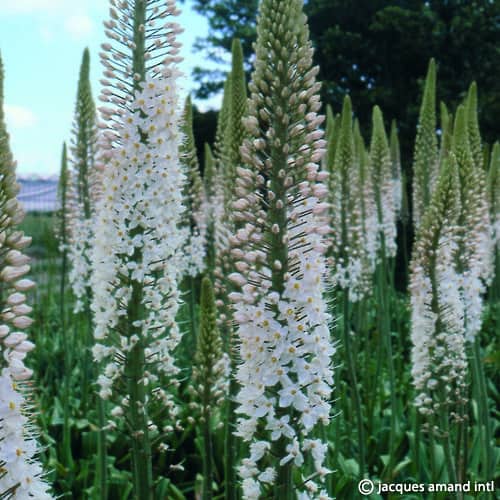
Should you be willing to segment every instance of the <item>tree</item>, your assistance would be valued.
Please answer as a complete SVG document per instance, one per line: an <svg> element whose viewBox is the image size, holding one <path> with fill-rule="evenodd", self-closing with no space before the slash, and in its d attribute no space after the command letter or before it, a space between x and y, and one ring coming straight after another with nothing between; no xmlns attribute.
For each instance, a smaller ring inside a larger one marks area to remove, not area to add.
<svg viewBox="0 0 500 500"><path fill-rule="evenodd" d="M485 140L490 142L500 134L500 125L494 122L500 107L495 98L500 89L500 70L493 65L497 52L495 40L500 36L500 3L487 0L466 1L460 0L440 1L400 0L388 2L381 0L309 0L307 4L311 30L316 49L316 58L321 68L319 79L324 82L323 90L324 100L332 104L335 109L340 109L343 95L349 91L362 124L368 123L370 106L377 103L384 111L385 116L397 119L401 129L403 158L410 159L412 150L421 92L428 62L432 57L436 58L439 74L438 97L448 103L457 105L465 95L469 84L476 79L479 90L479 107Z"/></svg>
<svg viewBox="0 0 500 500"><path fill-rule="evenodd" d="M479 90L479 113L483 138L487 142L493 142L500 134L500 124L496 118L500 112L500 103L496 97L500 91L500 68L497 64L497 41L500 36L500 3L487 0L450 0L445 2L437 0L305 0L305 10L308 15L312 41L315 48L315 62L320 65L319 80L323 82L323 101L332 105L335 112L340 112L344 95L349 93L361 125L369 124L373 105L378 104L386 117L398 119L403 157L407 164L411 159L418 113L426 70L429 60L435 56L439 74L438 100L443 100L454 107L465 97L468 85L475 79ZM222 61L224 52L229 53L232 36L238 36L243 43L246 65L251 59L251 43L255 40L256 0L194 0L195 9L208 17L210 30L208 37L197 44ZM199 96L208 95L223 84L213 81L207 86L199 69L195 75L201 85Z"/></svg>
<svg viewBox="0 0 500 500"><path fill-rule="evenodd" d="M242 42L246 70L250 71L250 61L253 51L252 44L256 37L256 15L258 7L258 0L194 0L194 9L208 18L210 31L207 39L198 39L195 46L196 50L205 50L209 60L220 64L226 62L229 70L229 65L233 39L238 37ZM225 77L225 72L220 70L208 70L197 66L194 71L194 76L201 85L196 96L204 98L223 89ZM229 57L223 57L224 51Z"/></svg>

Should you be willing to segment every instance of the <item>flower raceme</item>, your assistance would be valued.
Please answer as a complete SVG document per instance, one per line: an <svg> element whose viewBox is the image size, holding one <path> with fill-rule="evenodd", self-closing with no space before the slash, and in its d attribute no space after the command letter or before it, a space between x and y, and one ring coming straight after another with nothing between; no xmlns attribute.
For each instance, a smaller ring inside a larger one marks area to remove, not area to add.
<svg viewBox="0 0 500 500"><path fill-rule="evenodd" d="M9 145L9 138L4 120L3 107L3 65L0 57L0 287L2 291L0 300L0 498L15 498L21 500L32 498L43 500L52 498L48 487L43 478L43 471L37 459L40 448L37 442L32 417L33 410L29 403L30 389L26 381L32 377L32 370L26 367L24 363L27 355L35 347L24 330L32 325L33 321L29 316L33 308L26 304L25 293L35 286L34 282L24 276L30 271L29 258L22 252L32 241L16 228L24 217L24 212L16 197L18 190L15 174L15 165Z"/></svg>
<svg viewBox="0 0 500 500"><path fill-rule="evenodd" d="M459 220L460 231L458 243L459 247L457 262L457 268L462 277L460 288L464 300L466 337L468 341L473 341L481 326L482 321L483 303L482 296L491 280L493 269L493 241L486 185L486 177L481 165L476 165L470 149L470 139L467 124L466 108L460 105L456 113L452 146L452 150L457 160L460 184L460 205L461 209Z"/></svg>
<svg viewBox="0 0 500 500"><path fill-rule="evenodd" d="M396 238L396 216L394 194L394 182L389 144L384 125L382 113L379 107L375 106L373 110L373 128L370 149L370 161L371 183L375 203L375 209L377 216L377 234L376 247L378 252L382 252L388 257L394 257L397 251Z"/></svg>
<svg viewBox="0 0 500 500"><path fill-rule="evenodd" d="M362 205L363 189L362 182L360 178L360 169L355 156L355 148L352 124L352 115L350 98L346 96L343 107L341 128L337 140L335 157L332 165L327 165L330 173L329 183L330 218L332 229L332 245L331 254L332 258L333 282L342 289L349 289L351 302L355 302L361 299L368 291L370 287L370 272L369 258L363 224L363 209Z"/></svg>
<svg viewBox="0 0 500 500"><path fill-rule="evenodd" d="M69 241L68 248L68 255L71 265L69 277L75 299L75 312L82 311L88 304L91 267L90 253L93 236L93 225L94 206L91 193L95 164L97 133L95 104L93 100L90 81L90 58L88 49L86 49L82 60L73 129L73 142L71 163L72 167L69 178L68 206L64 208L69 211L68 230Z"/></svg>
<svg viewBox="0 0 500 500"><path fill-rule="evenodd" d="M364 262L366 268L364 272L369 275L373 273L376 264L377 258L378 226L378 217L370 167L369 156L363 138L361 134L358 120L355 120L353 133L355 150L354 148L355 160L358 171L356 178L359 183L359 190L360 196L359 200L364 243L368 258L368 262Z"/></svg>
<svg viewBox="0 0 500 500"><path fill-rule="evenodd" d="M96 326L95 334L98 344L93 348L96 361L109 360L104 373L99 379L101 398L111 397L113 384L120 381L125 366L115 361L124 359L137 342L142 342L146 348L149 364L163 374L170 375L177 373L171 353L181 338L175 320L179 303L176 262L181 258L180 252L183 242L183 234L176 229L182 213L182 188L185 178L178 161L178 125L176 83L177 72L172 68L162 77L150 77L143 83L143 89L135 94L134 111L126 114L120 136L123 142L117 149L104 175L104 194L99 210L101 216L96 231L93 285L95 296L93 305ZM104 342L124 319L128 309L132 304L132 283L138 283L144 290L139 304L147 314L133 325L128 335L120 335L120 340L108 346ZM144 384L155 384L157 375L145 373ZM164 389L157 389L156 397L166 397ZM142 256L139 261L136 257L138 250ZM166 328L169 332L168 337L163 334Z"/></svg>
<svg viewBox="0 0 500 500"><path fill-rule="evenodd" d="M0 465L2 472L0 479L0 491L1 495L10 494L9 498L21 500L35 499L46 500L53 498L48 492L49 488L43 479L43 471L36 457L40 450L30 423L30 415L31 409L23 390L13 378L9 368L4 368L0 376L0 433L1 437L0 448Z"/></svg>
<svg viewBox="0 0 500 500"><path fill-rule="evenodd" d="M2 301L2 322L0 326L0 347L2 356L0 380L0 467L2 471L0 478L0 495L11 491L17 499L32 498L49 499L53 497L48 493L49 488L43 479L43 471L38 462L37 456L40 450L31 420L32 410L28 402L29 390L24 384L32 375L32 370L25 366L24 361L27 355L35 346L28 338L27 334L22 331L32 325L33 320L28 316L33 309L26 304L25 292L34 287L34 283L24 277L31 267L27 264L29 260L21 251L31 240L18 231L13 231L8 227L4 227L0 236L1 266L0 279L6 294ZM16 203L4 203L3 213L16 212L18 217L22 212L15 199L10 199ZM9 216L4 221L13 220ZM11 234L6 238L6 232Z"/></svg>
<svg viewBox="0 0 500 500"><path fill-rule="evenodd" d="M288 498L302 490L306 498L329 498L314 479L323 480L328 471L324 466L326 447L320 440L309 438L318 424L327 425L330 414L330 398L333 382L331 359L334 349L330 342L329 317L323 297L324 290L326 237L330 229L324 222L328 205L325 201L327 173L319 171L319 164L324 154L325 143L320 125L325 117L320 116L319 85L315 79L318 69L312 67L312 51L301 1L282 2L263 0L260 9L256 57L247 116L244 121L248 135L241 150L246 167L237 168L237 200L234 204L235 217L240 227L231 239L236 270L229 278L240 288L231 294L238 334L240 362L236 376L241 388L237 396L239 418L236 433L249 444L250 454L242 461L239 471L243 481L243 497L249 499L257 499L274 491L275 498ZM312 476L302 476L302 486L292 484L293 470L299 469L304 475L309 456L313 465Z"/></svg>
<svg viewBox="0 0 500 500"><path fill-rule="evenodd" d="M412 374L417 394L415 403L422 414L431 415L450 405L463 402L467 368L465 348L464 303L460 291L461 277L455 266L458 254L459 222L460 205L459 196L459 183L456 158L451 153L445 163L430 204L420 226L411 266L410 286L412 310Z"/></svg>
<svg viewBox="0 0 500 500"><path fill-rule="evenodd" d="M182 30L170 19L179 13L173 0L138 0L134 2L110 0L110 20L104 23L110 42L102 45L101 59L105 68L101 100L107 104L99 109L103 118L99 177L103 185L97 207L92 279L95 345L93 349L94 359L103 364L103 373L97 378L102 399L112 399L116 405L111 414L115 419L121 416L128 426L127 440L133 465L134 495L142 500L152 500L154 495L153 462L153 443L157 443L158 427L152 420L153 413L175 419L177 413L172 393L178 383L173 377L178 373L172 352L180 341L179 328L175 320L180 302L178 283L182 270L182 253L188 232L179 229L184 211L183 194L186 179L179 158L180 135L177 90L179 45L175 36Z"/></svg>
<svg viewBox="0 0 500 500"><path fill-rule="evenodd" d="M180 150L180 160L184 164L187 178L184 189L184 202L185 208L183 229L189 233L186 239L186 245L183 251L185 258L182 268L187 276L197 277L204 268L206 248L207 215L203 210L204 206L203 187L199 169L193 127L193 112L190 96L186 101L182 118L181 131L184 135Z"/></svg>

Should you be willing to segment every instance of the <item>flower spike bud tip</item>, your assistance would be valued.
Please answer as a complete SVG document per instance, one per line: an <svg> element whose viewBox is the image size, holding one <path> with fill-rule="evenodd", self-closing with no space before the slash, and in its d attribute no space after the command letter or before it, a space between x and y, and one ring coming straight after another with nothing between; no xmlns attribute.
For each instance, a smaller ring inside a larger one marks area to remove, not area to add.
<svg viewBox="0 0 500 500"><path fill-rule="evenodd" d="M474 81L469 88L465 106L466 106L467 120L467 125L471 154L476 168L483 169L484 163L483 149L479 126L478 113L478 106L477 85Z"/></svg>
<svg viewBox="0 0 500 500"><path fill-rule="evenodd" d="M440 165L442 165L449 152L451 149L451 145L453 133L453 115L449 112L445 103L441 101L440 106L440 127L441 131L440 150L439 156L440 160Z"/></svg>
<svg viewBox="0 0 500 500"><path fill-rule="evenodd" d="M436 132L436 62L431 58L429 65L425 83L416 136L413 163L414 180L413 191L413 216L415 225L417 228L430 201L434 185L437 178L439 167L438 148Z"/></svg>
<svg viewBox="0 0 500 500"><path fill-rule="evenodd" d="M382 112L378 106L375 106L373 110L372 123L372 135L370 147L370 165L371 179L377 217L377 251L385 251L387 257L394 257L397 251L396 242L396 221L394 201L394 183L392 173L392 166L389 145L385 129Z"/></svg>
<svg viewBox="0 0 500 500"><path fill-rule="evenodd" d="M394 206L398 219L401 214L403 193L402 192L403 187L402 182L401 159L401 155L398 132L397 124L394 119L391 123L390 144L392 168Z"/></svg>

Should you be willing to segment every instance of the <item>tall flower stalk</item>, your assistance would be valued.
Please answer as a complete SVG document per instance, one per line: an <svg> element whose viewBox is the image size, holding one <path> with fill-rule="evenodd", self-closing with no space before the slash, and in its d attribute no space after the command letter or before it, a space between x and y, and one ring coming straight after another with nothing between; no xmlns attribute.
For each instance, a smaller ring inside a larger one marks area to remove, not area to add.
<svg viewBox="0 0 500 500"><path fill-rule="evenodd" d="M26 302L25 293L34 287L34 283L25 277L30 270L29 259L22 250L31 243L31 238L25 236L18 228L24 217L24 212L16 197L18 190L15 173L15 164L10 149L3 108L4 103L3 84L4 74L2 60L0 56L0 310L1 314L0 333L0 498L35 498L43 500L52 498L37 456L40 450L35 429L33 416L34 410L31 405L31 389L29 381L33 372L23 364L27 354L33 350L34 346L24 331L32 325L33 321L29 316L32 309Z"/></svg>
<svg viewBox="0 0 500 500"><path fill-rule="evenodd" d="M484 158L482 142L479 125L478 109L477 82L473 82L470 86L468 91L466 103L466 110L467 130L472 158L476 167L482 169L484 166Z"/></svg>
<svg viewBox="0 0 500 500"><path fill-rule="evenodd" d="M198 301L197 296L197 279L205 266L206 248L207 218L204 212L204 191L196 148L193 125L193 108L191 98L189 95L185 102L180 129L183 136L179 152L180 160L184 167L187 178L184 188L183 197L183 203L186 209L183 215L182 230L186 232L185 245L183 251L184 261L182 265L183 283L186 292L189 309L189 334L186 338L189 356L193 356L198 332L198 326L196 305Z"/></svg>
<svg viewBox="0 0 500 500"><path fill-rule="evenodd" d="M216 304L219 312L218 325L224 338L226 327L226 313L224 309L226 292L224 280L224 270L221 264L221 255L228 246L228 235L223 222L225 216L224 201L225 176L226 142L225 138L228 127L232 76L230 71L225 82L221 109L219 109L213 154L214 164L214 174L211 201L211 217L214 230L213 233L213 268L211 271L214 277L214 291L216 299Z"/></svg>
<svg viewBox="0 0 500 500"><path fill-rule="evenodd" d="M58 249L61 256L61 269L60 292L61 296L60 307L60 315L62 323L62 328L65 332L65 298L67 282L68 260L69 236L70 217L69 206L71 197L70 180L70 175L68 167L68 161L67 146L65 142L62 147L60 173L58 184L57 199L58 197L58 209L56 213L56 224L55 231L58 242Z"/></svg>
<svg viewBox="0 0 500 500"><path fill-rule="evenodd" d="M213 465L214 453L213 444L214 416L223 401L227 388L227 356L223 351L222 340L216 324L216 312L215 300L212 285L209 279L205 277L202 282L200 306L201 316L200 333L198 339L192 377L194 392L196 396L203 441L203 483L202 500L211 500L213 496L212 487L214 478Z"/></svg>
<svg viewBox="0 0 500 500"><path fill-rule="evenodd" d="M75 299L74 313L82 312L85 317L82 348L83 352L81 367L82 376L81 399L81 408L83 412L87 411L89 396L89 384L98 371L91 361L91 350L93 343L93 331L91 307L92 297L91 280L92 258L91 254L94 235L95 207L94 179L97 173L97 145L98 139L96 110L90 80L90 50L85 49L81 63L72 133L71 169L68 173L68 201L66 209L68 213L68 259L70 264L69 279ZM96 473L96 487L103 498L107 498L107 464L105 438L105 417L104 402L100 397L97 403L99 424L98 439L98 453ZM67 365L66 376L69 381L73 358L69 344L64 358ZM69 425L65 425L65 435L69 447L70 431Z"/></svg>
<svg viewBox="0 0 500 500"><path fill-rule="evenodd" d="M200 171L195 141L193 125L193 110L191 98L189 95L186 100L180 129L183 135L183 139L180 148L180 159L185 168L187 179L184 190L184 204L186 208L184 215L183 227L188 233L187 241L184 253L185 257L184 270L185 276L189 277L190 286L191 304L196 302L194 280L204 269L206 230L206 218L203 212L203 195L204 191ZM192 317L196 316L191 309Z"/></svg>
<svg viewBox="0 0 500 500"><path fill-rule="evenodd" d="M377 314L378 326L381 337L378 359L377 378L382 364L382 351L386 355L389 378L391 409L391 426L389 444L389 459L387 470L392 470L398 421L398 414L395 373L392 344L391 321L391 299L392 283L389 260L396 256L396 216L394 202L394 187L390 150L381 110L376 105L373 110L372 123L372 135L370 147L370 170L376 217L376 238L375 242L376 268Z"/></svg>
<svg viewBox="0 0 500 500"><path fill-rule="evenodd" d="M493 147L491 153L489 170L488 175L488 192L490 204L490 216L493 229L493 234L495 273L494 282L491 288L491 294L494 300L500 300L500 143L496 142Z"/></svg>
<svg viewBox="0 0 500 500"><path fill-rule="evenodd" d="M449 111L445 103L441 102L440 105L440 126L441 134L440 145L439 162L440 166L442 165L450 150L451 150L451 146L453 134L453 116Z"/></svg>
<svg viewBox="0 0 500 500"><path fill-rule="evenodd" d="M205 266L209 277L212 283L214 279L215 258L216 260L215 249L215 221L214 212L215 208L214 204L215 200L216 178L216 162L211 148L209 144L205 143L204 148L204 171L203 175L204 193L204 198L203 209L206 213L206 221L207 226L206 233L206 253Z"/></svg>
<svg viewBox="0 0 500 500"><path fill-rule="evenodd" d="M71 219L69 207L71 202L71 192L70 173L68 167L68 156L66 143L63 143L61 159L61 163L58 188L58 197L59 207L56 213L56 225L55 232L59 245L59 252L61 256L61 263L59 293L59 318L63 343L64 353L64 371L65 377L63 395L63 418L64 420L62 446L64 463L68 470L72 470L73 466L73 461L71 445L70 409L70 385L72 366L71 337L67 328L66 294L68 267L68 256L70 245L70 233Z"/></svg>
<svg viewBox="0 0 500 500"><path fill-rule="evenodd" d="M332 165L328 163L329 177L329 190L332 233L332 261L333 281L343 290L349 289L350 301L357 302L367 293L370 287L370 277L367 271L368 252L364 240L361 200L363 196L359 168L355 158L355 151L352 120L352 111L350 97L345 97L341 118L341 123L337 139L336 150Z"/></svg>
<svg viewBox="0 0 500 500"><path fill-rule="evenodd" d="M90 55L87 48L83 54L78 85L77 99L72 133L73 137L71 152L71 174L70 178L71 186L72 203L68 207L70 211L70 229L69 256L71 264L69 279L76 299L75 306L75 312L86 310L88 314L91 293L90 288L90 274L91 268L90 255L90 246L92 239L92 217L93 211L90 180L95 161L95 150L97 139L96 112L90 82Z"/></svg>
<svg viewBox="0 0 500 500"><path fill-rule="evenodd" d="M328 328L329 318L323 297L325 266L325 235L330 229L321 223L328 205L322 201L328 190L322 182L327 176L318 169L326 146L320 126L324 118L317 114L321 106L316 78L318 68L312 66L312 50L301 0L286 2L262 0L257 30L256 57L245 124L249 137L242 148L242 155L247 167L238 169L238 199L234 205L237 219L243 224L233 238L237 272L230 277L241 289L230 296L235 303L235 317L238 327L240 363L236 375L241 388L237 396L239 415L236 432L249 446L249 455L243 459L239 470L243 483L243 497L247 499L270 497L280 500L296 498L330 498L321 485L329 471L323 466L328 444L314 437L317 426L328 425L330 416L330 398L333 382L331 359L334 352Z"/></svg>
<svg viewBox="0 0 500 500"><path fill-rule="evenodd" d="M351 99L346 95L342 111L340 128L333 165L328 164L329 181L330 221L332 229L331 268L333 273L332 280L341 292L343 316L342 327L342 339L345 352L347 369L357 421L360 471L362 476L365 469L365 447L364 426L361 399L357 379L357 368L351 338L351 303L359 302L367 293L371 284L371 274L367 271L369 258L363 231L363 217L361 201L363 195L361 183L359 179L360 170L356 161L352 117Z"/></svg>
<svg viewBox="0 0 500 500"><path fill-rule="evenodd" d="M467 119L467 109L461 105L456 112L452 149L457 160L459 172L461 209L459 222L460 230L459 250L457 266L459 271L463 276L463 282L461 288L465 304L465 324L467 341L474 341L481 326L483 305L482 296L485 292L485 285L491 280L492 270L492 239L486 183L486 176L481 165L475 164L470 147Z"/></svg>
<svg viewBox="0 0 500 500"><path fill-rule="evenodd" d="M413 167L414 176L413 191L413 218L415 226L418 227L425 211L430 202L433 189L435 183L439 172L438 153L438 146L436 132L436 65L434 59L431 59L428 69L425 84L420 112L415 145Z"/></svg>
<svg viewBox="0 0 500 500"><path fill-rule="evenodd" d="M470 148L469 111L472 103L468 102L466 107L460 105L456 113L452 146L452 150L457 160L460 184L460 202L458 251L456 267L461 276L461 280L459 289L464 303L464 322L465 338L471 349L471 361L475 394L479 409L480 425L480 433L482 440L486 477L493 473L492 431L489 417L488 398L480 345L479 332L482 324L483 298L487 285L491 282L493 267L493 242L486 186L486 176L481 164L476 164Z"/></svg>
<svg viewBox="0 0 500 500"><path fill-rule="evenodd" d="M391 121L390 143L391 159L392 169L393 189L394 207L397 217L400 218L402 209L403 195L402 189L403 191L401 164L401 155L398 132L397 124L395 120Z"/></svg>
<svg viewBox="0 0 500 500"><path fill-rule="evenodd" d="M237 174L237 169L242 163L240 148L246 133L242 120L246 111L247 101L247 87L243 63L243 53L241 42L235 38L232 45L232 66L231 75L226 88L228 94L221 110L220 127L224 127L224 146L219 158L218 171L218 191L215 197L215 202L223 206L214 209L216 214L216 230L215 234L216 254L215 286L220 322L220 328L224 343L225 352L229 355L230 371L233 372L236 362L235 355L233 320L229 295L234 287L229 278L232 272L236 271L234 258L231 254L230 239L237 226L234 216L233 204L236 200L235 185ZM226 404L225 427L225 500L237 500L237 481L235 465L237 458L237 443L234 436L235 418L235 406L234 399L237 389L235 379L231 376Z"/></svg>
<svg viewBox="0 0 500 500"><path fill-rule="evenodd" d="M359 181L360 200L359 200L361 212L362 226L364 238L364 243L368 256L367 268L366 273L373 273L377 256L377 241L378 235L377 214L371 173L370 170L370 161L364 140L361 134L358 120L356 118L353 129L355 161L359 172L355 178Z"/></svg>
<svg viewBox="0 0 500 500"><path fill-rule="evenodd" d="M412 260L410 286L412 309L412 375L416 393L415 404L427 424L431 439L437 438L443 443L450 482L457 482L457 461L453 449L460 450L452 441L451 425L463 423L463 407L466 402L466 383L467 363L465 345L464 308L460 292L461 277L455 266L459 249L460 187L457 161L453 152L443 166L434 195L420 226ZM431 454L434 448L431 442Z"/></svg>
<svg viewBox="0 0 500 500"><path fill-rule="evenodd" d="M110 103L100 109L108 127L104 132L109 148L106 152L108 163L102 174L103 193L97 208L92 280L96 344L93 349L94 359L104 364L104 371L98 378L100 398L112 400L115 405L111 413L114 419L123 416L127 427L126 437L131 453L134 498L144 500L153 499L152 445L160 433L151 420L154 411L168 412L170 418L175 419L176 411L171 389L177 385L173 351L180 341L179 329L175 320L180 301L177 283L185 239L179 228L184 211L182 195L186 179L179 160L180 135L177 90L177 68L179 45L175 37L181 30L172 19L178 12L173 1L137 0L133 3L111 1L110 18L105 24L110 43L103 44L102 60L105 67L102 99Z"/></svg>

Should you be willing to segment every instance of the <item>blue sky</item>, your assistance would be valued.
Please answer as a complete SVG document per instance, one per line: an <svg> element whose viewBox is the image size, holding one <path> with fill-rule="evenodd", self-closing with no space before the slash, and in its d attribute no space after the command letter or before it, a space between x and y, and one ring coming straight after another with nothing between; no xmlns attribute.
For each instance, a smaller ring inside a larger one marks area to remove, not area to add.
<svg viewBox="0 0 500 500"><path fill-rule="evenodd" d="M50 175L59 172L62 141L69 141L79 69L83 50L87 45L91 52L91 71L94 95L98 95L102 69L98 57L100 45L104 40L102 21L108 18L109 0L0 0L0 50L5 68L5 108L13 152L18 163L18 173L23 176L31 174ZM194 54L192 47L196 37L203 36L208 32L207 21L190 8L190 0L184 4L178 4L183 11L177 21L186 29L180 38L183 45L184 62L180 67L186 75L190 75L192 68L203 62L203 54ZM209 102L200 102L199 106L217 108L220 100L216 98ZM187 77L183 83L184 92L191 90L194 86Z"/></svg>

